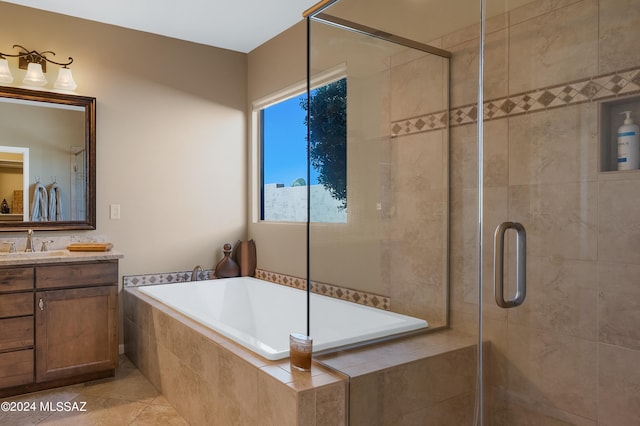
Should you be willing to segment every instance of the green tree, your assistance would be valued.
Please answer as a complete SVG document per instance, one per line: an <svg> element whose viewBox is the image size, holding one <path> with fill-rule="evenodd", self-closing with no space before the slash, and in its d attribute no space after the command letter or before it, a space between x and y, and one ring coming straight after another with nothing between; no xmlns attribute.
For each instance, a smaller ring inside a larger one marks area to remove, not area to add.
<svg viewBox="0 0 640 426"><path fill-rule="evenodd" d="M346 208L347 204L346 182L347 176L347 135L346 131L347 123L346 111L347 103L347 86L346 77L321 87L312 91L310 98L310 112L304 122L309 128L309 153L311 165L319 174L318 181L331 193L333 197L341 202L341 208ZM302 108L307 112L307 104L306 99L301 99L300 103Z"/></svg>

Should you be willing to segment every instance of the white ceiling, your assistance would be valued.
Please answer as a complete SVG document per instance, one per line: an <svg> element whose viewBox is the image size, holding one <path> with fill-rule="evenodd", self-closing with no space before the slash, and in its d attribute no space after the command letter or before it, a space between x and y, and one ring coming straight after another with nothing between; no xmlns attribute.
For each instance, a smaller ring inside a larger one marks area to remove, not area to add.
<svg viewBox="0 0 640 426"><path fill-rule="evenodd" d="M91 1L87 0L3 0L7 2L128 28L236 51L247 53L303 19L301 14L307 9L318 2L318 0L126 0Z"/></svg>

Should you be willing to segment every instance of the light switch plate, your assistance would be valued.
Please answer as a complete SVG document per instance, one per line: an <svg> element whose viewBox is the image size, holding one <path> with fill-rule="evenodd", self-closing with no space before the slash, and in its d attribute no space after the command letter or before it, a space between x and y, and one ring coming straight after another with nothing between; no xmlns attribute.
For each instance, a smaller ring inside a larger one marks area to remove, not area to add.
<svg viewBox="0 0 640 426"><path fill-rule="evenodd" d="M120 205L118 204L111 204L110 207L110 219L120 219Z"/></svg>

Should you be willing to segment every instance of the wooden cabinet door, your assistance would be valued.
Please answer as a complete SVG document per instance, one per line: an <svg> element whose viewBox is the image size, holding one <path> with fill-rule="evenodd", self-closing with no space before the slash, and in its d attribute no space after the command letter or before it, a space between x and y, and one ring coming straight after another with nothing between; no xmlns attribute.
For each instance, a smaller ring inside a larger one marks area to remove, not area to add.
<svg viewBox="0 0 640 426"><path fill-rule="evenodd" d="M117 365L117 286L101 286L97 287L44 291L36 292L35 302L36 320L36 382L41 382L114 369Z"/></svg>

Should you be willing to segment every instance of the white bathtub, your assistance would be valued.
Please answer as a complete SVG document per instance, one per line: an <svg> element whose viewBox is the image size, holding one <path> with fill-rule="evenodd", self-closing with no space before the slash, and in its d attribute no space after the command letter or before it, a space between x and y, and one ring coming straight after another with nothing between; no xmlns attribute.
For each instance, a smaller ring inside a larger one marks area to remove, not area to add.
<svg viewBox="0 0 640 426"><path fill-rule="evenodd" d="M289 356L289 333L296 332L306 334L306 292L250 277L242 277L202 281L136 287L142 292L270 360L279 360ZM316 294L311 294L311 333L314 351L320 351L428 327L427 321Z"/></svg>

